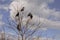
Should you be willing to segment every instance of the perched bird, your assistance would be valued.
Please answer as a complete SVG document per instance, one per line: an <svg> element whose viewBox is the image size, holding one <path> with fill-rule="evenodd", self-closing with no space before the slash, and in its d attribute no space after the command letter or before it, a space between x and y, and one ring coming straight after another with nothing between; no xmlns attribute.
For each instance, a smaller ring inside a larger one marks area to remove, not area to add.
<svg viewBox="0 0 60 40"><path fill-rule="evenodd" d="M20 31L21 30L18 24L17 26L17 30Z"/></svg>
<svg viewBox="0 0 60 40"><path fill-rule="evenodd" d="M23 11L24 11L24 7L20 10Z"/></svg>
<svg viewBox="0 0 60 40"><path fill-rule="evenodd" d="M17 12L16 17L19 16L19 12Z"/></svg>
<svg viewBox="0 0 60 40"><path fill-rule="evenodd" d="M30 12L27 16L28 18L26 20L26 24L27 24L32 20L33 16Z"/></svg>
<svg viewBox="0 0 60 40"><path fill-rule="evenodd" d="M19 24L17 24L17 30L20 31L21 30L19 26ZM17 12L17 15L16 13L15 17L19 17L19 12ZM24 6L21 10L21 12L24 11Z"/></svg>
<svg viewBox="0 0 60 40"><path fill-rule="evenodd" d="M24 6L21 10L21 12L24 11ZM19 12L17 12L16 16L19 16Z"/></svg>
<svg viewBox="0 0 60 40"><path fill-rule="evenodd" d="M19 14L19 13L18 11L16 15L15 15L17 23L17 30L20 31L18 20Z"/></svg>
<svg viewBox="0 0 60 40"><path fill-rule="evenodd" d="M34 16L30 13L26 16L29 16L32 20L33 17Z"/></svg>

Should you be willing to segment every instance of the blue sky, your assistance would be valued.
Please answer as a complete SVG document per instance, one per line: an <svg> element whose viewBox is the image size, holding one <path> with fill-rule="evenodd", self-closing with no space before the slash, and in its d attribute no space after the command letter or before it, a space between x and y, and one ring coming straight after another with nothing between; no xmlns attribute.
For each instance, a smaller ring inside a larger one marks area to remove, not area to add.
<svg viewBox="0 0 60 40"><path fill-rule="evenodd" d="M10 6L8 5L13 1L11 0L0 0L0 7L1 5L0 10L0 15L2 15L2 19L0 19L2 22L8 23L6 18L7 18L11 17L9 16L10 14L10 10L8 9L7 11L7 8L4 9L4 7ZM57 35L59 36L60 34L60 30L58 29L49 28L46 30L39 30L36 32L35 32L34 36L36 33L36 37L37 36L41 35L43 37L52 38ZM50 8L51 10L55 9L55 11L59 12L60 10L60 5L59 7L60 3L60 0L54 0L54 2L50 3L48 3L49 10ZM60 21L60 19L51 14L50 14L47 19L54 21ZM9 28L6 28L7 33L8 32L12 29L9 30ZM58 39L56 36L56 40L59 40L60 38L60 36ZM11 33L16 33L12 31L11 31ZM60 14L60 13L58 13L56 14ZM37 6L38 6L38 5L37 4ZM44 17L43 16L43 18L44 18ZM5 26L5 25L4 24L4 26ZM1 27L1 26L0 25L0 27ZM42 34L39 34L40 33Z"/></svg>
<svg viewBox="0 0 60 40"><path fill-rule="evenodd" d="M60 5L59 7L60 3L60 0L55 0L54 2L49 4L49 6L51 9L54 8L59 11L60 11Z"/></svg>

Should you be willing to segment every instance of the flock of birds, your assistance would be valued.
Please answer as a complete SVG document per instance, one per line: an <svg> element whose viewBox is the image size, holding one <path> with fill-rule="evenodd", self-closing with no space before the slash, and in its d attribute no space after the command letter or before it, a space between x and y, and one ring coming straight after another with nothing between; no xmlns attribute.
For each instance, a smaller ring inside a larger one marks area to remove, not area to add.
<svg viewBox="0 0 60 40"><path fill-rule="evenodd" d="M34 16L30 13L26 16L30 18L28 19L32 19L33 17ZM15 17L19 17L19 12L17 12L17 15L16 13ZM18 23L17 28L20 32L20 28ZM24 11L24 6L20 11L22 11L20 12ZM28 21L28 20L27 19L27 21Z"/></svg>

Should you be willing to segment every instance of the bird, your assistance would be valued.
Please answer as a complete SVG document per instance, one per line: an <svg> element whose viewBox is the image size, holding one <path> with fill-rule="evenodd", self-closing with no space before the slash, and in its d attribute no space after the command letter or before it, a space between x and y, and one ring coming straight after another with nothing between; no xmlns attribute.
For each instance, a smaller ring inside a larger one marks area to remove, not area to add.
<svg viewBox="0 0 60 40"><path fill-rule="evenodd" d="M19 16L19 12L17 12L16 17Z"/></svg>
<svg viewBox="0 0 60 40"><path fill-rule="evenodd" d="M16 13L15 17L19 17L19 12L17 12L17 15ZM18 23L17 28L17 30L20 31L20 28ZM24 11L24 6L21 10L21 12Z"/></svg>
<svg viewBox="0 0 60 40"><path fill-rule="evenodd" d="M17 26L17 30L20 31L20 28L18 23ZM18 13L14 16L17 17L19 17L19 12L16 12ZM15 19L18 20L17 18Z"/></svg>
<svg viewBox="0 0 60 40"><path fill-rule="evenodd" d="M19 16L19 12L17 12L16 17ZM21 10L21 12L24 11L24 6Z"/></svg>
<svg viewBox="0 0 60 40"><path fill-rule="evenodd" d="M26 16L29 16L32 20L33 17L34 16L30 13Z"/></svg>
<svg viewBox="0 0 60 40"><path fill-rule="evenodd" d="M18 24L17 26L17 30L20 31L21 30Z"/></svg>
<svg viewBox="0 0 60 40"><path fill-rule="evenodd" d="M21 10L21 12L24 11L24 6Z"/></svg>
<svg viewBox="0 0 60 40"><path fill-rule="evenodd" d="M20 31L21 30L19 26L19 23L17 26L17 30ZM17 15L16 13L15 17L19 17L19 12L17 12ZM21 10L21 12L24 11L24 6Z"/></svg>

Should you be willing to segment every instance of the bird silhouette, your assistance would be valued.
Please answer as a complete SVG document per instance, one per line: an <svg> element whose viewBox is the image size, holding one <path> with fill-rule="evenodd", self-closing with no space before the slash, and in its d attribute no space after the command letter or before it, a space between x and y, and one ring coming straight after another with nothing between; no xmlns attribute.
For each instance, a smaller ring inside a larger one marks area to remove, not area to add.
<svg viewBox="0 0 60 40"><path fill-rule="evenodd" d="M18 23L17 28L17 30L20 31L21 29ZM16 17L19 17L19 12L17 12ZM21 10L21 12L24 11L24 6Z"/></svg>
<svg viewBox="0 0 60 40"><path fill-rule="evenodd" d="M20 31L21 30L18 24L17 26L17 30Z"/></svg>
<svg viewBox="0 0 60 40"><path fill-rule="evenodd" d="M20 10L23 11L24 11L24 7Z"/></svg>
<svg viewBox="0 0 60 40"><path fill-rule="evenodd" d="M19 16L19 12L17 12L16 16Z"/></svg>
<svg viewBox="0 0 60 40"><path fill-rule="evenodd" d="M32 20L33 16L30 12L27 16L31 16L30 17Z"/></svg>
<svg viewBox="0 0 60 40"><path fill-rule="evenodd" d="M21 10L21 12L24 11L24 6ZM17 12L16 16L19 16L19 12Z"/></svg>

